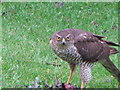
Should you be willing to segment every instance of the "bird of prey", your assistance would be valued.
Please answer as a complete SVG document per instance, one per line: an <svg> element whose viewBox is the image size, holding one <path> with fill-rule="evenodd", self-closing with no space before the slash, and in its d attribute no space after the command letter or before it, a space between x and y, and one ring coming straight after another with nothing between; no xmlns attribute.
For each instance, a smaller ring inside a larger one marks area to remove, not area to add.
<svg viewBox="0 0 120 90"><path fill-rule="evenodd" d="M120 72L110 59L109 57L110 55L118 53L118 52L119 51L114 48L109 46L116 46L120 47L119 45L114 43L110 41L103 40L104 37L102 36L97 35L90 32L78 29L63 29L63 30L56 32L53 34L50 40L50 45L52 49L58 57L59 57L63 60L67 62L69 62L68 63L70 67L70 74L68 78L67 84L69 84L73 73L75 70L76 66L80 66L80 77L82 81L81 88L84 88L85 83L88 83L91 79L92 75L91 74L91 69L94 64L94 63L98 62L102 64L105 68L107 70L120 82Z"/></svg>

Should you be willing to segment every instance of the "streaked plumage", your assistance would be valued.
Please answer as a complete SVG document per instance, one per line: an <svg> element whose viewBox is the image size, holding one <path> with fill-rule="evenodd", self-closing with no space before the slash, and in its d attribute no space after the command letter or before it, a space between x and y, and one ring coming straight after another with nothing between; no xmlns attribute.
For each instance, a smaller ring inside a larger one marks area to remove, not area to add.
<svg viewBox="0 0 120 90"><path fill-rule="evenodd" d="M92 75L91 74L91 69L94 63L96 62L100 62L116 79L120 82L120 72L108 57L112 54L116 54L118 51L114 48L109 46L120 46L112 42L101 39L105 37L94 34L90 32L85 31L78 29L65 29L54 33L52 37L51 36L50 45L51 47L57 56L59 56L62 60L67 61L70 66L71 72L70 77L69 75L68 83L69 83L73 72L75 69L76 65L79 65L80 67L80 75L83 82L84 83L86 83L90 81Z"/></svg>

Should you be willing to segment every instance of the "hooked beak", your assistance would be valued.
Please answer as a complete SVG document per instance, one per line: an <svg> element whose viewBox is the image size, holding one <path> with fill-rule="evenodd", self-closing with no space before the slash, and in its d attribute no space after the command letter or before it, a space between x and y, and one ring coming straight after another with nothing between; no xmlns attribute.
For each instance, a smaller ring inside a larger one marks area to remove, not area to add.
<svg viewBox="0 0 120 90"><path fill-rule="evenodd" d="M62 44L65 45L66 43L65 39L63 38L62 40Z"/></svg>

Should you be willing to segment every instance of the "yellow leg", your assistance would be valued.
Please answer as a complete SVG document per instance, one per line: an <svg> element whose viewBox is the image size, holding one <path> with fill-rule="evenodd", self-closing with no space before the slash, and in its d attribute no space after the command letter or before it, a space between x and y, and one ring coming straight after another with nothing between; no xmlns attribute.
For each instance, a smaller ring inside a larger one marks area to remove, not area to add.
<svg viewBox="0 0 120 90"><path fill-rule="evenodd" d="M67 84L69 84L72 77L73 72L74 71L70 70L70 74L68 78Z"/></svg>
<svg viewBox="0 0 120 90"><path fill-rule="evenodd" d="M70 73L68 79L67 84L69 84L72 77L73 71L74 73L75 67L77 65L72 64L68 64L70 65Z"/></svg>
<svg viewBox="0 0 120 90"><path fill-rule="evenodd" d="M81 88L84 88L85 82L82 81Z"/></svg>

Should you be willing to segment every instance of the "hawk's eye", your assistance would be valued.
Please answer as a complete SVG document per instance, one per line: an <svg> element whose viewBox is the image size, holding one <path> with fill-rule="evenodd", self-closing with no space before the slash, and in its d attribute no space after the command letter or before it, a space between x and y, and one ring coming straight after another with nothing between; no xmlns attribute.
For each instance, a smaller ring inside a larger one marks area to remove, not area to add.
<svg viewBox="0 0 120 90"><path fill-rule="evenodd" d="M61 40L61 38L59 37L57 37L57 40Z"/></svg>
<svg viewBox="0 0 120 90"><path fill-rule="evenodd" d="M65 38L68 40L70 40L70 37Z"/></svg>

